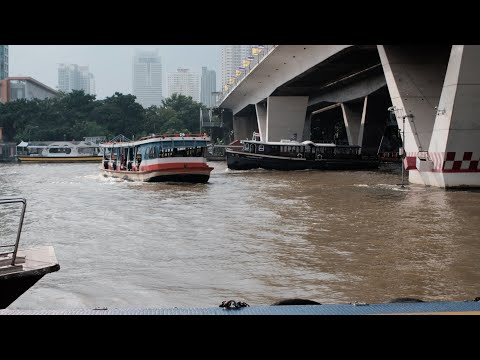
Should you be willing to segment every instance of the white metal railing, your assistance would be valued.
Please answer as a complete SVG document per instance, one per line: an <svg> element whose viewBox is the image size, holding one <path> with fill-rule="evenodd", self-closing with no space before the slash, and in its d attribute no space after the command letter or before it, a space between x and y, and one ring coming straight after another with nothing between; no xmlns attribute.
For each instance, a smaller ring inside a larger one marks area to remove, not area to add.
<svg viewBox="0 0 480 360"><path fill-rule="evenodd" d="M12 258L11 265L14 266L16 258L18 247L23 224L26 207L26 199L22 198L2 198L0 201L0 205L6 204L19 203L23 203L23 205L20 219L15 243L11 244L4 245L0 245L0 248L13 248L13 250L5 252L0 252L0 255L7 255L12 254Z"/></svg>
<svg viewBox="0 0 480 360"><path fill-rule="evenodd" d="M217 100L217 105L218 107L226 96L234 90L237 86L249 73L252 70L275 48L279 45L264 45L264 46L257 55L254 56L254 60L252 60L241 74L234 78L234 82L230 84L226 84L229 86L229 90L224 90L223 88ZM224 86L224 84L221 85Z"/></svg>

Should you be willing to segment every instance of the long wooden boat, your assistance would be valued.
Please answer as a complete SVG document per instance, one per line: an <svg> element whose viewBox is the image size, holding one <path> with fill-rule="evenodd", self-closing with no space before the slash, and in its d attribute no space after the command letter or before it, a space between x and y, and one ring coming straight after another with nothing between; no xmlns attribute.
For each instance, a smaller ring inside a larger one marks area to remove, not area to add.
<svg viewBox="0 0 480 360"><path fill-rule="evenodd" d="M339 145L331 143L315 143L311 141L306 141L300 142L288 140L283 140L279 142L266 142L258 140L242 140L243 148L239 149L226 148L227 165L229 169L238 170L246 170L260 168L278 170L304 170L308 169L325 170L360 170L377 169L379 166L379 160L377 156L372 157L361 155L361 147L350 145Z"/></svg>
<svg viewBox="0 0 480 360"><path fill-rule="evenodd" d="M100 147L104 150L104 154L101 167L102 174L107 177L114 177L131 181L154 182L162 182L166 181L177 182L206 183L209 179L212 168L206 163L207 147L210 137L206 134L164 134L147 136L135 141L131 141L120 136L108 142L101 143Z"/></svg>

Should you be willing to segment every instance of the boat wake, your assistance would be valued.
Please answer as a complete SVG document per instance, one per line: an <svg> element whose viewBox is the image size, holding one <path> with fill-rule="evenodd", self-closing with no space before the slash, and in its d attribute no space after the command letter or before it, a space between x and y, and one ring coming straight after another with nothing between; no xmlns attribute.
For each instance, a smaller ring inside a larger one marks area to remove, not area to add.
<svg viewBox="0 0 480 360"><path fill-rule="evenodd" d="M408 191L408 187L407 186L403 186L399 184L376 184L372 185L366 184L354 184L353 186L355 187L366 188L396 191Z"/></svg>

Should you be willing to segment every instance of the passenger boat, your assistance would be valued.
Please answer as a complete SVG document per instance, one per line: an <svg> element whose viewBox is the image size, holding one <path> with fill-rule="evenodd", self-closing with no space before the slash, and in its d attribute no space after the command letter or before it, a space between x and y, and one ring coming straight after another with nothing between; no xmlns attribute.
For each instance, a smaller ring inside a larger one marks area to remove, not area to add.
<svg viewBox="0 0 480 360"><path fill-rule="evenodd" d="M206 163L207 147L210 137L206 134L180 134L167 134L146 136L134 141L128 139L120 135L108 142L103 143L99 146L105 150L101 168L103 175L107 177L114 177L130 181L159 182L167 181L178 182L207 183L213 168Z"/></svg>
<svg viewBox="0 0 480 360"><path fill-rule="evenodd" d="M266 142L258 140L254 135L254 140L242 140L243 148L239 149L226 148L227 165L229 169L238 170L246 170L258 168L278 170L304 170L308 169L325 170L359 170L378 169L379 165L379 160L377 156L365 156L361 154L361 147L349 145L339 145L331 143L315 143L311 141L306 141L300 142L289 140L282 140L279 142Z"/></svg>
<svg viewBox="0 0 480 360"><path fill-rule="evenodd" d="M1 219L11 218L6 215L6 207L11 206L15 206L14 203L23 204L15 242L0 242L0 309L4 309L12 303L45 275L52 272L58 271L60 267L57 261L54 250L52 246L42 246L25 249L19 248L19 242L23 224L26 206L26 199L22 198L1 198L0 203L2 206ZM5 230L8 226L3 225L1 228Z"/></svg>
<svg viewBox="0 0 480 360"><path fill-rule="evenodd" d="M93 142L87 141L67 141L45 142L38 142L30 143L21 141L17 146L17 152L16 157L19 162L28 163L49 162L56 163L79 162L96 162L100 163L102 159L102 154L99 145Z"/></svg>

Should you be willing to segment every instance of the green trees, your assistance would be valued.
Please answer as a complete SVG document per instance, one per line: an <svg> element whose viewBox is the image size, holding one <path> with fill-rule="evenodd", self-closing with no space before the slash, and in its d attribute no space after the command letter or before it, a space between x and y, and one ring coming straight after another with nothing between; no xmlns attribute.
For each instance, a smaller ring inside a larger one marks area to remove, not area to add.
<svg viewBox="0 0 480 360"><path fill-rule="evenodd" d="M183 129L188 129L188 132L200 132L200 108L206 109L204 105L193 101L191 97L187 97L183 95L179 94L174 94L170 97L162 101L163 107L175 111L177 118L177 122L171 125L178 130L180 130L179 127L183 127Z"/></svg>
<svg viewBox="0 0 480 360"><path fill-rule="evenodd" d="M144 133L144 110L142 106L135 102L136 97L130 94L124 95L117 92L112 96L100 101L98 106L92 115L93 118L99 126L105 129L104 135L108 138L111 138L117 135L122 134L130 138L136 135Z"/></svg>
<svg viewBox="0 0 480 360"><path fill-rule="evenodd" d="M86 136L105 136L109 138L122 134L130 138L142 136L152 133L175 133L182 132L186 133L199 131L199 109L204 106L183 95L176 94L162 101L162 106L152 106L146 109L136 102L136 97L130 94L122 94L117 92L103 100L96 100L96 96L86 94L82 91L74 91L70 93L61 93L58 97L41 100L19 100L0 105L0 127L4 128L5 141L49 141L68 139L82 140Z"/></svg>

